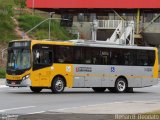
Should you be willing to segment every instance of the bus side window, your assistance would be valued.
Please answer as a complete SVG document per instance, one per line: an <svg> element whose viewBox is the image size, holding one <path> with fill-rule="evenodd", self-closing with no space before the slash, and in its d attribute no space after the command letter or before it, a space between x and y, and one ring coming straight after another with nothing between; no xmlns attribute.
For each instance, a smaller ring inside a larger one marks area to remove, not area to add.
<svg viewBox="0 0 160 120"><path fill-rule="evenodd" d="M73 52L72 54L73 50L73 47L69 46L56 46L56 55L55 62L60 63L72 63L73 61Z"/></svg>
<svg viewBox="0 0 160 120"><path fill-rule="evenodd" d="M34 64L46 64L47 65L52 63L52 52L48 50L36 50L34 53Z"/></svg>
<svg viewBox="0 0 160 120"><path fill-rule="evenodd" d="M148 55L146 50L141 50L143 51L138 51L137 56L137 64L140 66L148 66Z"/></svg>
<svg viewBox="0 0 160 120"><path fill-rule="evenodd" d="M52 52L50 51L44 51L43 54L43 59L42 64L51 64L52 62Z"/></svg>
<svg viewBox="0 0 160 120"><path fill-rule="evenodd" d="M83 48L84 52L84 63L87 64L91 64L92 62L92 48L88 47L89 48Z"/></svg>
<svg viewBox="0 0 160 120"><path fill-rule="evenodd" d="M74 52L73 57L74 55L74 63L77 64L81 64L81 48L79 47L75 47L73 51Z"/></svg>
<svg viewBox="0 0 160 120"><path fill-rule="evenodd" d="M34 54L33 57L34 55L33 59L34 57L34 62L35 64L39 64L40 62L40 51L38 50L36 50L32 53Z"/></svg>
<svg viewBox="0 0 160 120"><path fill-rule="evenodd" d="M113 50L112 50L110 54L111 56L111 65L118 65L118 55L117 51Z"/></svg>
<svg viewBox="0 0 160 120"><path fill-rule="evenodd" d="M155 51L151 50L153 51L149 51L148 54L148 64L149 66L153 66L155 61Z"/></svg>
<svg viewBox="0 0 160 120"><path fill-rule="evenodd" d="M101 64L104 65L109 65L109 50L108 49L104 49L102 50L101 51L100 58L101 60Z"/></svg>

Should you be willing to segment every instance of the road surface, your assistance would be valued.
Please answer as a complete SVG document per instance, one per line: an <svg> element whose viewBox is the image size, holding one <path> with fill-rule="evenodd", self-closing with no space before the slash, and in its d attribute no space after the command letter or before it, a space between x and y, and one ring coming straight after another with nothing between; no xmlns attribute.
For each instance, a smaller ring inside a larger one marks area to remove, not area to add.
<svg viewBox="0 0 160 120"><path fill-rule="evenodd" d="M12 88L6 87L4 86L0 87L0 114L32 114L39 113L54 112L75 113L96 113L96 112L101 114L124 113L136 113L136 112L140 113L155 110L160 109L160 86L159 84L157 85L152 87L144 88L140 88L134 89L135 93L125 93L121 94L111 93L107 90L103 93L94 93L92 89L84 88L85 89L80 88L76 89L65 89L64 93L60 94L55 94L51 93L51 90L44 90L40 93L36 94L37 93L32 93L29 88ZM128 106L132 106L131 111L127 111L126 107L130 107ZM140 106L140 108L145 108L141 110L137 107ZM120 107L124 108L126 109L120 109Z"/></svg>

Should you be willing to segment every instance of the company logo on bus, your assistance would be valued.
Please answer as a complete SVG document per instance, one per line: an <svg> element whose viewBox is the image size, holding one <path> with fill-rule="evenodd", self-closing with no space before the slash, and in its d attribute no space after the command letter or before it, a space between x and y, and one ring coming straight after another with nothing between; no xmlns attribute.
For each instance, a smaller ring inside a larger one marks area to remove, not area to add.
<svg viewBox="0 0 160 120"><path fill-rule="evenodd" d="M76 72L92 72L92 68L90 67L76 67Z"/></svg>
<svg viewBox="0 0 160 120"><path fill-rule="evenodd" d="M144 68L144 71L148 72L152 72L152 68Z"/></svg>

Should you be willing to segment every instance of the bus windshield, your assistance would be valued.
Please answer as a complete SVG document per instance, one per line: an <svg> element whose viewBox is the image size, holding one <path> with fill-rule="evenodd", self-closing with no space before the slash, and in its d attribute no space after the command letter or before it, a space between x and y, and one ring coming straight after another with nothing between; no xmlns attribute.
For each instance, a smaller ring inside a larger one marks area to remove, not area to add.
<svg viewBox="0 0 160 120"><path fill-rule="evenodd" d="M22 70L30 68L31 65L30 60L30 50L26 49L9 49L8 52L8 59L7 68L9 69Z"/></svg>

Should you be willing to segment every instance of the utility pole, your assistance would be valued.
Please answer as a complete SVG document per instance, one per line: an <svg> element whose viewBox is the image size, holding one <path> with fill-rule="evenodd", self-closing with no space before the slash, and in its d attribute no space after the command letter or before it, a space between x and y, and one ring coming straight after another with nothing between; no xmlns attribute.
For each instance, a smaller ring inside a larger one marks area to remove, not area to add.
<svg viewBox="0 0 160 120"><path fill-rule="evenodd" d="M34 16L35 8L34 10L35 6L35 0L32 0L32 13Z"/></svg>
<svg viewBox="0 0 160 120"><path fill-rule="evenodd" d="M50 12L49 15L49 19L50 17L49 22L49 33L48 31L49 35L49 38L47 39L51 40L51 22L53 15L55 12Z"/></svg>

